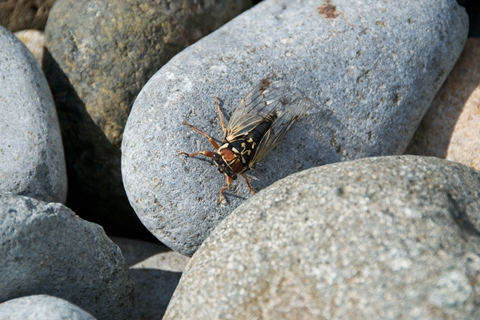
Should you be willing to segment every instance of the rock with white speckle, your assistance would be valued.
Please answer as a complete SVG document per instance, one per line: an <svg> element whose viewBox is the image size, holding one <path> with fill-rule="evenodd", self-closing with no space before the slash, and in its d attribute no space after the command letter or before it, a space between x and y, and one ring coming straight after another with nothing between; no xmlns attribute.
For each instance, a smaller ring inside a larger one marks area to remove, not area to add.
<svg viewBox="0 0 480 320"><path fill-rule="evenodd" d="M298 171L324 164L372 156L399 154L403 152L435 95L459 56L467 38L468 20L465 10L453 0L404 1L400 4L396 1L316 1L266 0L181 52L152 77L137 97L126 126L122 148L122 172L124 184L131 204L146 227L162 242L183 254L191 255L220 221L252 194L243 180L239 178L225 194L226 202L217 206L219 189L225 185L224 177L206 162L177 155L179 151L191 152L214 149L206 139L181 124L186 121L217 138L223 138L213 96L219 97L223 103L223 112L228 117L248 90L267 75L281 77L289 87L284 93L300 90L314 102L314 108L293 127L279 146L249 172L253 187L260 190L280 179Z"/></svg>
<svg viewBox="0 0 480 320"><path fill-rule="evenodd" d="M303 171L280 180L240 206L214 230L190 261L171 300L164 319L288 319L479 319L478 305L480 282L480 172L461 164L431 157L392 156L365 159L328 165Z"/></svg>

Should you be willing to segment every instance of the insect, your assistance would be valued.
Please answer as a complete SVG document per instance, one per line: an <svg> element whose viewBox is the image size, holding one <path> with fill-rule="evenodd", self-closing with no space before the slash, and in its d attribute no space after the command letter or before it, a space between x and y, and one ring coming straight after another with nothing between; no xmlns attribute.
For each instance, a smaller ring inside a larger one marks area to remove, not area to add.
<svg viewBox="0 0 480 320"><path fill-rule="evenodd" d="M220 189L219 205L222 201L224 191L230 187L232 181L237 179L238 174L243 176L251 192L255 193L245 173L249 169L255 164L263 159L284 137L293 124L308 111L312 102L307 98L301 98L283 111L279 110L285 105L284 89L280 82L271 80L267 77L254 87L240 102L225 127L218 97L214 97L219 115L220 122L224 135L220 147L211 136L186 122L182 123L206 138L217 151L199 151L194 153L178 152L193 158L199 154L212 158L212 162L216 165L219 172L225 175L226 186Z"/></svg>

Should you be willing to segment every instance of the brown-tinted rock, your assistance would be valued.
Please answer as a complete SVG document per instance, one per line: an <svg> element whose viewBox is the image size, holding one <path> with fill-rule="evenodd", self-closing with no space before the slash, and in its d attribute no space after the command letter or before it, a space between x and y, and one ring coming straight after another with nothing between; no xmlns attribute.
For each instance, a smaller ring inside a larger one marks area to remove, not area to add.
<svg viewBox="0 0 480 320"><path fill-rule="evenodd" d="M464 50L455 66L435 98L405 153L410 154L433 156L459 162L480 170L480 59L480 39L469 38Z"/></svg>
<svg viewBox="0 0 480 320"><path fill-rule="evenodd" d="M48 19L49 12L56 0L0 0L0 24L13 32L26 29L36 29L43 30Z"/></svg>
<svg viewBox="0 0 480 320"><path fill-rule="evenodd" d="M120 147L124 126L130 111L131 105L136 95L147 81L161 66L182 49L223 24L247 8L252 2L248 0L206 1L180 0L176 1L130 0L94 1L59 0L52 9L45 32L46 50L44 69L51 86L56 101L65 146L70 190L67 204L83 217L102 224L108 232L129 237L145 236L148 232L142 226L128 203L123 186L120 171Z"/></svg>

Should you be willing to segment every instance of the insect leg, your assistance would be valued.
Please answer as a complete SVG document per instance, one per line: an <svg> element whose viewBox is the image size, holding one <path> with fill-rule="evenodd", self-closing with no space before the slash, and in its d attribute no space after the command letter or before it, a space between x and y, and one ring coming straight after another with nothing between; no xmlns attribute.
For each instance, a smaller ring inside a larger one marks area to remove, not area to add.
<svg viewBox="0 0 480 320"><path fill-rule="evenodd" d="M213 158L213 156L214 152L208 151L201 151L197 152L194 153L190 154L189 154L185 152L180 152L177 154L182 154L186 155L190 157L194 157L200 154L201 154L208 157Z"/></svg>
<svg viewBox="0 0 480 320"><path fill-rule="evenodd" d="M229 188L231 184L232 180L229 176L225 175L226 179L227 186L224 187L220 189L220 195L218 203L219 205L222 202L223 198L223 192Z"/></svg>
<svg viewBox="0 0 480 320"><path fill-rule="evenodd" d="M225 134L226 130L226 128L224 124L223 116L220 107L220 103L217 97L215 95L214 98L215 99L218 112L221 125L223 133Z"/></svg>
<svg viewBox="0 0 480 320"><path fill-rule="evenodd" d="M246 175L246 174L243 173L241 174L242 176L246 181L248 187L253 194L257 193L255 191L250 184L250 183Z"/></svg>
<svg viewBox="0 0 480 320"><path fill-rule="evenodd" d="M196 128L192 125L186 122L183 122L181 123L189 127L194 131L198 133L207 138L214 148L217 149L220 147L218 145L211 136L204 132Z"/></svg>

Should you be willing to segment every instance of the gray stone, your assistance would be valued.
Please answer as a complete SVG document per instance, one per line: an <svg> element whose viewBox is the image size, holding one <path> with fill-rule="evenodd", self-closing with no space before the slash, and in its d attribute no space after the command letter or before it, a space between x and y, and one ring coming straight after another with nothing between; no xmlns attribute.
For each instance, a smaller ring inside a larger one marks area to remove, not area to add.
<svg viewBox="0 0 480 320"><path fill-rule="evenodd" d="M270 75L281 77L289 87L299 89L315 103L307 116L295 125L281 144L250 172L253 187L259 190L294 172L324 164L364 157L402 153L431 102L463 48L468 30L467 14L455 1L403 1L401 6L393 0L379 2L375 0L325 2L321 5L317 2L282 0L265 0L220 29L189 47L176 56L149 80L136 99L125 130L122 151L122 174L130 202L142 221L155 236L168 246L184 254L191 255L219 222L251 194L241 177L226 194L227 202L217 206L218 192L224 185L224 177L206 162L177 156L178 151L193 152L212 148L206 139L181 124L184 120L219 139L223 137L212 95L216 95L224 102L223 109L226 116L230 115L244 94L263 77Z"/></svg>
<svg viewBox="0 0 480 320"><path fill-rule="evenodd" d="M66 319L79 320L96 320L93 316L80 308L62 299L46 295L34 295L10 300L0 304L0 320L23 320L27 319L44 320L62 320Z"/></svg>
<svg viewBox="0 0 480 320"><path fill-rule="evenodd" d="M133 318L138 320L147 319L151 320L156 319L162 319L169 302L178 283L181 275L185 267L190 259L176 252L172 251L163 245L142 241L117 237L111 238L120 248L125 258L129 271L130 276L135 284L135 310Z"/></svg>
<svg viewBox="0 0 480 320"><path fill-rule="evenodd" d="M47 203L26 197L9 194L0 194L0 271L0 302L27 295L44 294L55 296L66 300L80 307L100 319L131 319L134 305L134 285L128 274L124 259L119 248L107 237L100 226L83 220L60 203Z"/></svg>
<svg viewBox="0 0 480 320"><path fill-rule="evenodd" d="M45 31L45 45L48 50L45 54L44 69L52 89L59 115L67 162L70 191L67 200L69 207L86 219L101 224L108 233L135 238L151 236L138 219L128 201L122 182L120 159L120 146L123 132L134 98L147 81L160 67L181 50L236 16L251 5L251 0L205 0L201 1L191 0L58 0L52 9Z"/></svg>
<svg viewBox="0 0 480 320"><path fill-rule="evenodd" d="M27 48L11 33L0 26L0 135L1 139L0 148L0 192L10 192L31 197L48 202L65 202L67 190L66 170L61 136L55 107L48 84L38 63Z"/></svg>
<svg viewBox="0 0 480 320"><path fill-rule="evenodd" d="M171 300L164 319L319 319L479 319L478 307L480 282L480 172L464 165L435 158L408 156L391 156L365 159L313 168L290 176L274 184L240 206L214 230L190 261Z"/></svg>

